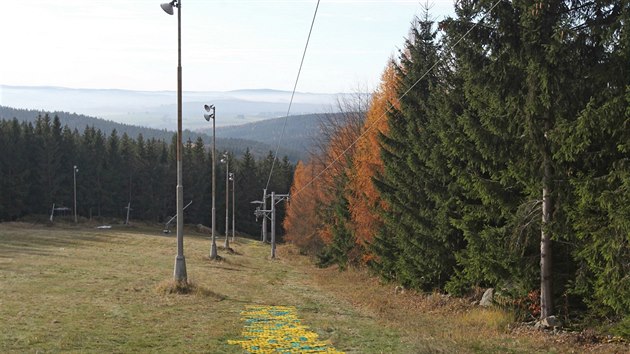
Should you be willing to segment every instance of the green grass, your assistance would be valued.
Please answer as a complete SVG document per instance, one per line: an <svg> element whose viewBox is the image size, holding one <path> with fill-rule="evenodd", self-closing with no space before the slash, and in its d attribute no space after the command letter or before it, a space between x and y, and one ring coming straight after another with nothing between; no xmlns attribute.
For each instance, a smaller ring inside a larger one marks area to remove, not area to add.
<svg viewBox="0 0 630 354"><path fill-rule="evenodd" d="M207 258L211 241L205 236L186 229L185 249L188 277L197 289L186 296L165 291L172 278L176 249L175 237L162 235L160 227L139 229L121 227L105 230L67 226L46 227L23 224L0 224L0 353L43 352L186 352L241 353L240 346L226 344L229 339L238 339L243 328L239 313L248 305L276 305L295 306L303 324L337 349L350 353L506 352L565 352L574 348L533 337L511 334L505 329L511 315L497 310L469 310L455 302L434 296L411 294L395 295L390 287L381 285L361 271L338 272L332 269L317 269L307 259L286 247L279 248L279 259L270 261L268 246L255 241L240 239L231 245L236 254L219 251L222 261L211 261Z"/></svg>

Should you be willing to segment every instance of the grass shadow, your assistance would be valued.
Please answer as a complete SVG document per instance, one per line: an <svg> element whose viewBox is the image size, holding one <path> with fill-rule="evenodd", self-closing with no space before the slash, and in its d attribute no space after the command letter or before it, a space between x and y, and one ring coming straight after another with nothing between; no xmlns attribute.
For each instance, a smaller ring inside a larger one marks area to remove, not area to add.
<svg viewBox="0 0 630 354"><path fill-rule="evenodd" d="M85 242L93 242L104 243L109 241L109 232L77 229L56 228L53 226L39 226L34 229L31 225L31 230L27 233L23 232L22 228L15 228L15 226L4 227L0 224L0 257L5 258L13 258L20 255L57 256L60 249L71 248Z"/></svg>
<svg viewBox="0 0 630 354"><path fill-rule="evenodd" d="M176 281L171 279L160 282L156 287L155 290L158 294L165 295L191 295L213 299L216 301L222 301L228 297L226 296L215 292L202 286L200 286L191 281Z"/></svg>

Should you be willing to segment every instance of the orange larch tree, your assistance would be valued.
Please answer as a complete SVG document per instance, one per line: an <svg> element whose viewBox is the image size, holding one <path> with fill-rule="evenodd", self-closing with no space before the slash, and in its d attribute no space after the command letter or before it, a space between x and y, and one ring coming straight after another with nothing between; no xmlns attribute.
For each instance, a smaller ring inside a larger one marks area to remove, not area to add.
<svg viewBox="0 0 630 354"><path fill-rule="evenodd" d="M372 181L373 177L381 173L383 169L378 138L378 134L387 132L387 112L391 105L397 106L396 88L397 79L392 61L383 72L379 88L373 93L363 129L363 136L357 143L353 158L353 167L349 174L349 186L347 196L352 223L357 243L364 248L370 243L381 222L377 210L386 207L380 198L379 194ZM365 255L364 259L369 259L369 255Z"/></svg>
<svg viewBox="0 0 630 354"><path fill-rule="evenodd" d="M304 163L299 160L295 170L293 184L290 191L291 198L286 210L286 214L283 225L286 232L285 236L285 240L294 244L303 251L310 254L315 254L321 250L324 244L318 232L321 226L320 222L317 215L318 195L319 186L313 180L315 173L314 165Z"/></svg>

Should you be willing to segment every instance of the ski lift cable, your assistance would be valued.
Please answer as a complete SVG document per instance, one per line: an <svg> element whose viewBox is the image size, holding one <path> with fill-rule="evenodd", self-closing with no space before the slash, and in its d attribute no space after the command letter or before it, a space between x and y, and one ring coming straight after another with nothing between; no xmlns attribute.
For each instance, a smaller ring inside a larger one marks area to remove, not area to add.
<svg viewBox="0 0 630 354"><path fill-rule="evenodd" d="M391 112L394 104L390 104L384 112L369 126L342 152L331 162L305 185L293 194L293 198L298 195L304 190L310 186L344 156L345 156L354 145L370 131L374 128L379 121L384 118L386 114ZM487 17L490 13L502 0L497 0L493 5L478 21L473 24L470 29L459 38L453 45L453 47L457 46L463 39L469 35L472 30L476 28L481 21ZM439 58L432 66L403 93L396 100L398 103L403 98L408 95L410 91L436 67L443 59Z"/></svg>
<svg viewBox="0 0 630 354"><path fill-rule="evenodd" d="M285 131L287 122L291 109L297 87L302 69L308 47L318 10L320 2L320 0L318 0L315 9L310 28L301 60L296 78L292 92L287 111L284 121L283 126L280 137L279 137L271 167L267 183L265 189L268 189L273 173L274 169L277 159L281 141L282 141Z"/></svg>

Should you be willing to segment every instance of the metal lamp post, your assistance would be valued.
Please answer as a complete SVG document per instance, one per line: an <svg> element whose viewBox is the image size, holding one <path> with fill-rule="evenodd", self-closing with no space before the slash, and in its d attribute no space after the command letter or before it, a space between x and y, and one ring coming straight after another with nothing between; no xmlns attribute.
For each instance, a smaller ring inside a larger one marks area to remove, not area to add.
<svg viewBox="0 0 630 354"><path fill-rule="evenodd" d="M236 241L235 240L235 177L234 173L230 173L229 176L229 180L233 181L232 182L232 242Z"/></svg>
<svg viewBox="0 0 630 354"><path fill-rule="evenodd" d="M207 122L212 119L213 123L213 135L212 158L212 206L211 219L212 223L211 230L211 242L210 259L215 260L217 257L217 252L215 232L216 219L215 218L216 214L215 207L216 183L216 176L215 172L216 168L215 157L216 153L215 122L215 118L216 114L214 105L204 105L204 110L209 113L203 115Z"/></svg>
<svg viewBox="0 0 630 354"><path fill-rule="evenodd" d="M174 270L174 280L180 282L187 282L187 277L186 266L183 248L183 197L182 174L182 81L181 52L181 0L174 0L169 3L161 3L161 7L169 16L174 14L173 6L178 8L178 56L177 79L177 146L176 150L177 166L177 185L176 189L177 221L177 253Z"/></svg>
<svg viewBox="0 0 630 354"><path fill-rule="evenodd" d="M75 165L73 166L74 186L74 218L75 224L78 223L77 211L76 184L76 174L79 170L77 166Z"/></svg>
<svg viewBox="0 0 630 354"><path fill-rule="evenodd" d="M225 227L225 243L224 245L225 249L229 249L229 191L229 156L226 150L223 155L221 162L226 164L226 179L225 200L226 198L225 213L226 218Z"/></svg>

